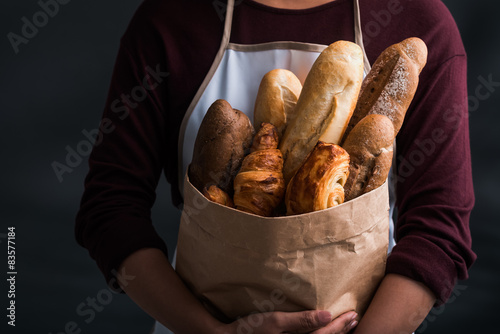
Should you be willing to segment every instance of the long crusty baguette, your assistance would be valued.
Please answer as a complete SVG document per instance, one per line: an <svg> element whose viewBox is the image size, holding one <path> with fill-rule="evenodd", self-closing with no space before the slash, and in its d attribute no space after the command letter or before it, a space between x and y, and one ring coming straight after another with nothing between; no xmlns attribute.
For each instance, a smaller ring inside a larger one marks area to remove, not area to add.
<svg viewBox="0 0 500 334"><path fill-rule="evenodd" d="M306 79L300 96L296 106L295 117L287 126L280 144L284 159L284 179L288 183L300 166L319 140L327 143L338 144L340 141L354 109L361 86L363 75L363 56L361 48L356 44L345 41L338 41L327 47L319 56L313 65Z"/></svg>
<svg viewBox="0 0 500 334"><path fill-rule="evenodd" d="M395 134L396 136L401 127L407 110L413 98L419 82L419 75L426 63L427 59L427 48L424 42L418 38L409 38L401 42L393 45L382 52L374 64L371 70L363 82L356 107L348 126L344 136L344 141L356 124L368 114L378 114L387 116L393 123Z"/></svg>
<svg viewBox="0 0 500 334"><path fill-rule="evenodd" d="M221 99L215 101L208 110L201 123L195 142L192 161L189 167L189 175L191 183L200 191L209 186L214 184L231 196L233 192L233 180L241 166L244 157L251 145L254 132L253 127L248 117L242 112L236 109L233 109L227 101Z"/></svg>
<svg viewBox="0 0 500 334"><path fill-rule="evenodd" d="M365 117L354 127L344 143L343 148L348 152L350 157L349 176L344 186L345 201L350 200L379 187L386 181L392 162L393 151L394 131L393 125L390 119L383 115L372 114Z"/></svg>
<svg viewBox="0 0 500 334"><path fill-rule="evenodd" d="M265 74L261 81L256 99L254 111L254 127L257 132L262 123L268 123L273 124L276 128L280 138L282 137L286 124L290 122L294 115L294 110L302 88L302 84L292 71L282 69L274 69Z"/></svg>

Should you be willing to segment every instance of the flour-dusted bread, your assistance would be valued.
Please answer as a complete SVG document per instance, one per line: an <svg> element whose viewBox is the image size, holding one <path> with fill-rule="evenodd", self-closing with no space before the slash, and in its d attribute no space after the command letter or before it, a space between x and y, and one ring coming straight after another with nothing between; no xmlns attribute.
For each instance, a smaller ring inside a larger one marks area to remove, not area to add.
<svg viewBox="0 0 500 334"><path fill-rule="evenodd" d="M211 105L203 119L198 132L195 142L192 161L189 167L189 175L191 183L200 191L211 185L215 185L231 196L233 192L233 181L240 167L244 157L251 145L254 132L253 127L248 117L242 112L232 108L228 102L220 99L216 101Z"/></svg>
<svg viewBox="0 0 500 334"><path fill-rule="evenodd" d="M427 48L424 42L418 38L409 38L401 42L393 45L384 50L377 59L363 83L357 104L346 131L344 135L344 141L357 123L367 115L372 114L378 114L387 116L393 123L395 134L396 136L402 125L407 110L413 98L417 88L419 80L419 75L426 63L427 59Z"/></svg>
<svg viewBox="0 0 500 334"><path fill-rule="evenodd" d="M300 96L296 106L295 117L287 126L280 144L284 159L284 175L286 183L290 180L319 140L326 143L339 144L356 104L363 77L363 54L361 48L356 44L345 41L338 41L327 47L319 56L313 65L306 79Z"/></svg>

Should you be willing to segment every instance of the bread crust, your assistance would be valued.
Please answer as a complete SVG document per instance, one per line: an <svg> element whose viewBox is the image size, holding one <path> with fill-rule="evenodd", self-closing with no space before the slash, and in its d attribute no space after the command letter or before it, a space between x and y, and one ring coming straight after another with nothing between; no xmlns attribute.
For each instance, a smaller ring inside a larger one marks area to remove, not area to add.
<svg viewBox="0 0 500 334"><path fill-rule="evenodd" d="M392 162L393 151L394 131L393 124L389 118L383 115L373 114L365 117L354 127L344 143L343 148L348 152L350 157L349 176L344 187L345 197L346 202L372 190L377 188L385 182L388 176Z"/></svg>
<svg viewBox="0 0 500 334"><path fill-rule="evenodd" d="M375 62L371 70L363 82L356 107L345 133L342 144L356 124L367 115L372 114L378 114L387 116L393 123L394 130L396 136L402 126L406 112L413 98L417 88L419 80L419 75L426 63L427 59L427 48L425 44L421 39L413 37L391 46L382 52Z"/></svg>
<svg viewBox="0 0 500 334"><path fill-rule="evenodd" d="M354 109L361 85L363 76L363 56L361 48L356 44L345 41L339 41L330 45L322 52L313 65L305 81L303 89L296 106L295 117L287 126L280 145L284 158L284 171L285 182L289 181L319 140L328 143L338 144L340 141Z"/></svg>
<svg viewBox="0 0 500 334"><path fill-rule="evenodd" d="M254 130L249 118L242 112L232 108L227 101L221 99L216 101L211 105L203 119L198 132L195 142L192 161L189 167L189 175L191 183L201 192L206 187L214 184L232 197L233 191L233 180L239 169L245 155L251 146Z"/></svg>
<svg viewBox="0 0 500 334"><path fill-rule="evenodd" d="M277 129L279 137L282 136L286 126L294 116L294 110L302 89L302 85L300 81L293 72L285 69L274 69L265 74L261 81L255 103L254 112L254 126L257 131L261 123L272 123Z"/></svg>

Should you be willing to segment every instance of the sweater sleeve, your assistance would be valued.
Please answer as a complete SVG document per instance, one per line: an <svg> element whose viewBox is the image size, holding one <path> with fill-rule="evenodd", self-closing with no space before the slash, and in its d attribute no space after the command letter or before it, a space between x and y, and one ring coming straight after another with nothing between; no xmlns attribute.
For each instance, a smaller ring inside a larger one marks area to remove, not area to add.
<svg viewBox="0 0 500 334"><path fill-rule="evenodd" d="M395 229L396 244L387 260L387 272L406 276L423 283L431 289L437 298L437 305L444 303L450 296L457 279L464 279L468 277L467 271L474 261L476 257L471 248L471 239L469 227L469 217L474 204L468 124L468 112L466 66L466 55L456 55L446 60L431 73L422 78L400 134L397 138L397 202L398 217Z"/></svg>
<svg viewBox="0 0 500 334"><path fill-rule="evenodd" d="M113 73L100 127L101 131L89 159L89 169L79 211L76 218L75 232L78 243L87 249L109 283L114 278L116 270L127 256L142 248L158 248L166 253L167 249L163 240L156 232L151 220L151 210L156 198L156 188L163 171L171 185L175 205L182 203L177 186L177 144L180 126L185 112L209 69L218 50L223 31L223 25L212 3L200 0L180 1L146 0L139 6L122 38Z"/></svg>
<svg viewBox="0 0 500 334"><path fill-rule="evenodd" d="M90 255L96 262L108 282L112 281L121 262L129 255L142 248L158 248L167 254L167 248L164 242L156 232L151 221L151 209L155 200L155 191L168 155L166 143L166 118L167 82L166 58L163 52L151 46L147 48L132 44L129 39L123 38L116 61L107 100L100 127L100 131L89 159L89 172L85 181L85 188L76 220L75 232L78 243L89 250ZM142 39L143 43L153 43L147 39ZM134 39L140 43L141 39Z"/></svg>

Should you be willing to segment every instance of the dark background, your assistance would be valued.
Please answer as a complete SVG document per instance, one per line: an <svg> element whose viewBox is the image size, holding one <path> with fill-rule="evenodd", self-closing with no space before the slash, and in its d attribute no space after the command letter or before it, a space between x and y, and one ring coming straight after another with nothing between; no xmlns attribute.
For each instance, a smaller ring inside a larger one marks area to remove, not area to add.
<svg viewBox="0 0 500 334"><path fill-rule="evenodd" d="M16 55L7 37L8 32L20 33L23 16L30 18L41 9L36 0L11 1L2 1L0 13L0 68L1 78L0 102L1 110L0 133L2 154L1 165L1 220L0 231L1 287L0 328L5 328L7 300L6 269L6 235L8 226L16 226L17 271L16 292L16 328L9 327L7 333L58 333L75 326L83 333L148 333L153 321L125 296L110 293L98 269L85 250L75 243L73 229L87 167L86 158L59 182L51 165L55 161L64 162L67 145L74 148L85 138L81 131L95 129L99 123L120 38L141 0L99 1L74 0L60 6L59 11L26 45L21 44ZM498 196L500 162L498 125L500 118L498 107L500 92L495 90L487 99L474 99L476 89L481 83L480 77L500 83L500 70L498 65L500 32L496 23L500 4L484 0L468 1L446 0L446 4L456 19L469 56L469 93L471 100L479 103L471 108L470 125L476 200L476 205L471 221L474 249L479 258L470 271L470 280L459 282L450 303L432 311L419 333L469 333L496 327L495 318L500 293L498 287L500 276L500 226L497 214L500 203ZM171 209L168 185L162 179L153 216L154 223L167 242L176 236L179 213ZM76 313L79 305L98 297L105 303L90 321L89 306L82 307L83 316ZM171 253L174 245L169 242Z"/></svg>

